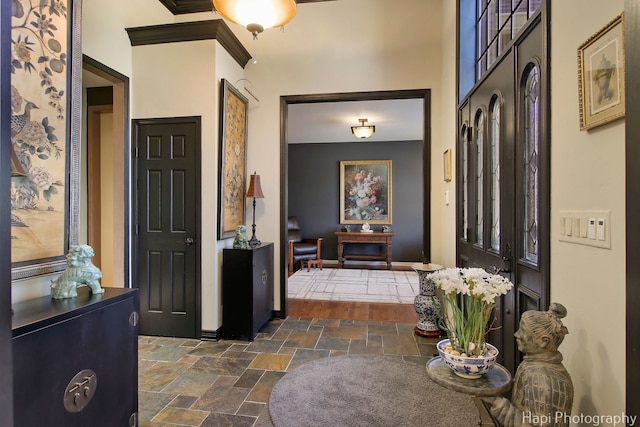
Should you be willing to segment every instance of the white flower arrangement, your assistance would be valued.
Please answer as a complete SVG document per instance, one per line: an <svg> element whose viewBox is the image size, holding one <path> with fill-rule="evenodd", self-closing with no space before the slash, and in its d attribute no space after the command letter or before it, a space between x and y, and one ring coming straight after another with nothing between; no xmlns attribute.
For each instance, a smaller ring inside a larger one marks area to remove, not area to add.
<svg viewBox="0 0 640 427"><path fill-rule="evenodd" d="M497 297L505 294L514 287L510 280L498 274L490 274L480 268L448 268L432 272L428 277L443 293L443 321L452 346L464 356L482 356L485 350L485 339L492 313Z"/></svg>

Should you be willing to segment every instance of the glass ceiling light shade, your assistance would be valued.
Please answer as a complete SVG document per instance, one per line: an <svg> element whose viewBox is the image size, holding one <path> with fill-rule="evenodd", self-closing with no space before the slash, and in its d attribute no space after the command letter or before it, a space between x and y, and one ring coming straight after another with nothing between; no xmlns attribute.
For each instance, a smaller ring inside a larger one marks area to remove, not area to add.
<svg viewBox="0 0 640 427"><path fill-rule="evenodd" d="M352 126L351 129L353 134L358 138L363 139L368 138L374 134L375 130L375 126L371 125L366 126L365 123L369 120L365 118L366 119L359 119L362 125L356 126Z"/></svg>
<svg viewBox="0 0 640 427"><path fill-rule="evenodd" d="M272 27L281 26L292 20L296 13L296 4L295 0L213 0L213 5L216 11L226 18L234 22L244 26L256 37L260 33L265 30Z"/></svg>

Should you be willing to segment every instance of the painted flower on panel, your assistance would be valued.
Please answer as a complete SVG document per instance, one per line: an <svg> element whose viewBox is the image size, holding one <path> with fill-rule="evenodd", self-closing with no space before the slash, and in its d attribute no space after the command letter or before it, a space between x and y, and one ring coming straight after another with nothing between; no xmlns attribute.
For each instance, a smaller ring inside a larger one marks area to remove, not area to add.
<svg viewBox="0 0 640 427"><path fill-rule="evenodd" d="M346 172L345 183L346 194L345 219L352 220L383 220L387 219L387 210L383 199L387 188L387 183L382 176L371 168L356 168Z"/></svg>

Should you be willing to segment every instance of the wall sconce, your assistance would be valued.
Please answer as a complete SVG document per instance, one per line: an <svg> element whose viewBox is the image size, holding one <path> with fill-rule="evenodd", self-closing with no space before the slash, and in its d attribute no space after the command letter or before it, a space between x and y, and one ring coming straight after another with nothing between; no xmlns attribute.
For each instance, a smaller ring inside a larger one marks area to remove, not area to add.
<svg viewBox="0 0 640 427"><path fill-rule="evenodd" d="M274 27L281 26L292 20L296 13L296 4L295 0L213 0L213 5L216 11L226 18L236 23L246 27L253 35L255 40L258 34L269 28Z"/></svg>
<svg viewBox="0 0 640 427"><path fill-rule="evenodd" d="M375 126L371 125L364 125L369 120L365 118L359 120L362 124L358 126L351 126L351 130L354 136L361 139L366 139L373 135L375 131Z"/></svg>

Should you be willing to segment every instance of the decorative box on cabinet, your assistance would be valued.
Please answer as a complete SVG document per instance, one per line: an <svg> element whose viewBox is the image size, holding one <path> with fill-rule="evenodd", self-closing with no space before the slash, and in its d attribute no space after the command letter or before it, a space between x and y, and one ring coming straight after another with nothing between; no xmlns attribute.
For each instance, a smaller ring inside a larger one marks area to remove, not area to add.
<svg viewBox="0 0 640 427"><path fill-rule="evenodd" d="M53 300L49 296L13 304L13 380L14 419L16 426L89 426L95 427L137 426L138 386L137 369L138 289L104 288L106 293L91 295L87 287L80 287L76 298Z"/></svg>
<svg viewBox="0 0 640 427"><path fill-rule="evenodd" d="M222 300L223 322L221 331L223 338L244 337L252 341L260 330L273 316L273 243L262 243L261 245L248 249L223 249L223 279Z"/></svg>

